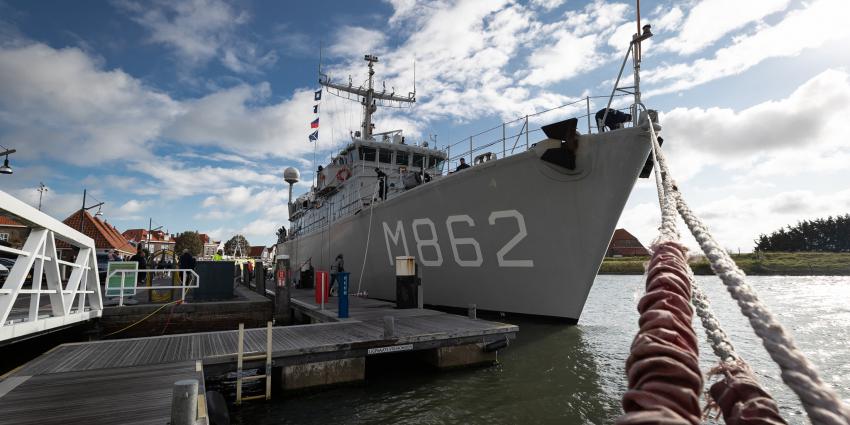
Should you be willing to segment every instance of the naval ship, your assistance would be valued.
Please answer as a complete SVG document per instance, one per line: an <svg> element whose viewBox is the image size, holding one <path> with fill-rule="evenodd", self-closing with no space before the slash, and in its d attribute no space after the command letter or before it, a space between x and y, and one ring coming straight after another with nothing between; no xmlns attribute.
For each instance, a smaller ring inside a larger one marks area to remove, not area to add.
<svg viewBox="0 0 850 425"><path fill-rule="evenodd" d="M577 322L627 199L648 158L651 145L646 112L629 127L589 134L578 134L576 118L543 126L542 138L516 154L498 157L499 152L485 152L465 159L472 166L456 171L448 169L449 153L423 142L408 142L401 130L374 132L372 117L381 101L414 103L415 92L404 96L375 90L373 83L375 56L367 55L368 83L357 86L336 83L320 72L319 81L325 91L359 100L363 108L362 125L343 149L326 165L319 168L313 189L290 202L290 228L286 239L278 245L278 253L288 255L294 268L311 266L327 272L338 255L343 254L345 271L350 272L350 291L380 299L395 300L395 257L415 256L421 278L425 305L466 308L473 303L481 310L554 317ZM299 173L290 167L286 177L291 186ZM636 60L634 112L639 104Z"/></svg>

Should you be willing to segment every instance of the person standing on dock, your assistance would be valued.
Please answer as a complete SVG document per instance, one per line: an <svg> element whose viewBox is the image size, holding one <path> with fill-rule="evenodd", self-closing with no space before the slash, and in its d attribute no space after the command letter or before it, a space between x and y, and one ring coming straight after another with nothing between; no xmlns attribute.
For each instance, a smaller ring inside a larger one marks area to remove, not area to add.
<svg viewBox="0 0 850 425"><path fill-rule="evenodd" d="M147 268L147 263L146 254L140 243L140 245L137 248L137 253L132 257L131 257L130 261L134 261L138 263L138 269L143 270ZM146 282L147 272L138 272L138 278L137 285L141 283Z"/></svg>
<svg viewBox="0 0 850 425"><path fill-rule="evenodd" d="M337 296L337 291L336 284L338 280L339 273L344 272L344 264L343 255L340 253L336 258L331 268L330 288L329 291L331 296Z"/></svg>

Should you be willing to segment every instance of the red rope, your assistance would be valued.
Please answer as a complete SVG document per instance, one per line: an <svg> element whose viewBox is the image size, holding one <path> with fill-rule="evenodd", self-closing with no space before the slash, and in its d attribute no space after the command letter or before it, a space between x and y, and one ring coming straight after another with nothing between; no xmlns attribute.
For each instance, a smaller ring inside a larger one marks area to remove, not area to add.
<svg viewBox="0 0 850 425"><path fill-rule="evenodd" d="M625 414L617 419L616 424L700 424L701 414L699 399L703 382L698 362L697 338L691 326L693 313L690 303L691 291L689 274L684 247L676 242L665 242L655 246L653 256L648 267L646 293L638 304L640 329L631 346L631 353L626 363L629 390L623 395L623 406Z"/></svg>
<svg viewBox="0 0 850 425"><path fill-rule="evenodd" d="M742 362L737 363L725 363L712 370L711 374L723 375L724 378L710 387L710 393L711 397L723 413L724 421L727 425L774 425L787 424L779 414L777 404L765 390L760 387L749 366Z"/></svg>

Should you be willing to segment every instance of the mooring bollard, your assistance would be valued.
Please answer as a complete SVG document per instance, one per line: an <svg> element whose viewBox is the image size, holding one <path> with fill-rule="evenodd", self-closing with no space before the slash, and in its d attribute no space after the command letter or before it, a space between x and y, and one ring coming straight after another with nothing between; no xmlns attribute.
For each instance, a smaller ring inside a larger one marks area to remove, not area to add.
<svg viewBox="0 0 850 425"><path fill-rule="evenodd" d="M350 272L338 272L338 283L339 287L338 294L338 318L349 318L349 280Z"/></svg>
<svg viewBox="0 0 850 425"><path fill-rule="evenodd" d="M198 381L194 379L176 381L173 387L171 413L171 425L195 425L197 416Z"/></svg>
<svg viewBox="0 0 850 425"><path fill-rule="evenodd" d="M475 304L469 304L468 307L468 317L473 320L477 319L477 305Z"/></svg>
<svg viewBox="0 0 850 425"><path fill-rule="evenodd" d="M395 338L395 332L394 317L390 316L383 316L384 328L384 332L383 339L387 340Z"/></svg>

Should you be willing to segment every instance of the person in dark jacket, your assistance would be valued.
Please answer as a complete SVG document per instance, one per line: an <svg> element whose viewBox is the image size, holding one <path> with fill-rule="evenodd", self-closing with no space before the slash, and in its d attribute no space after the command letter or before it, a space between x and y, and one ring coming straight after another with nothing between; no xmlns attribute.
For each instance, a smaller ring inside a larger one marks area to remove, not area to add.
<svg viewBox="0 0 850 425"><path fill-rule="evenodd" d="M467 163L466 163L464 158L460 158L460 164L457 166L455 171L457 172L470 167Z"/></svg>
<svg viewBox="0 0 850 425"><path fill-rule="evenodd" d="M196 260L189 251L188 249L184 249L181 255L178 260L178 269L194 269L196 264Z"/></svg>
<svg viewBox="0 0 850 425"><path fill-rule="evenodd" d="M330 295L335 296L337 295L337 291L336 284L339 278L339 273L344 272L344 264L343 255L340 253L336 258L331 268L330 290L329 288Z"/></svg>
<svg viewBox="0 0 850 425"><path fill-rule="evenodd" d="M147 261L146 254L143 248L139 245L137 249L137 253L132 257L131 257L130 261L134 261L138 263L138 269L140 270L147 269ZM145 272L138 272L138 278L137 285L141 285L146 283L147 273Z"/></svg>

